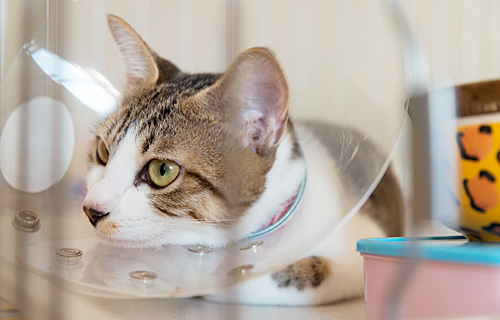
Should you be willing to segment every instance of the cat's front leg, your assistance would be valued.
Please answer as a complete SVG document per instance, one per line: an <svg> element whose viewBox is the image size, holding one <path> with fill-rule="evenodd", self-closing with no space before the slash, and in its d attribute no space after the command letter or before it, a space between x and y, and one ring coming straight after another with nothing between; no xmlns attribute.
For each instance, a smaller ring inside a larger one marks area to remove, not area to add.
<svg viewBox="0 0 500 320"><path fill-rule="evenodd" d="M272 274L271 278L276 282L278 288L294 288L300 291L302 291L308 288L316 288L331 275L331 267L328 259L315 256L304 258L282 270L276 273Z"/></svg>
<svg viewBox="0 0 500 320"><path fill-rule="evenodd" d="M323 304L363 295L363 274L362 263L357 256L354 262L345 260L341 263L335 264L328 259L316 256L304 258L280 271L273 274L259 277L242 283L234 287L212 295L205 296L204 298L216 302L245 304L264 305L302 306Z"/></svg>
<svg viewBox="0 0 500 320"><path fill-rule="evenodd" d="M384 236L383 232L375 222L365 215L358 214L338 232L332 234L311 251L310 255L301 259L278 272L246 281L234 287L203 298L213 301L245 304L303 306L324 304L362 296L364 288L363 258L355 251L356 241L361 238Z"/></svg>

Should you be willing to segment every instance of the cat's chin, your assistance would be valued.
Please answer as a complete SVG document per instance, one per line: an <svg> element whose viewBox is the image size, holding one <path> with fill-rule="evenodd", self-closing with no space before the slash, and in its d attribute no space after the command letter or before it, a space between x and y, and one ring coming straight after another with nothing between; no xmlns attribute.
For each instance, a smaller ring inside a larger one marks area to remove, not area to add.
<svg viewBox="0 0 500 320"><path fill-rule="evenodd" d="M208 246L212 248L222 248L231 243L227 238L221 237L216 237L210 241L205 241L208 239L193 236L191 237L188 236L184 239L179 239L175 242L166 241L165 235L159 235L145 239L139 239L136 237L127 237L118 234L108 235L104 235L98 231L97 233L103 244L110 246L119 248L142 249L160 249L171 245L178 246L187 246L195 244ZM163 241L159 241L158 239L163 239ZM219 239L219 242L214 240Z"/></svg>
<svg viewBox="0 0 500 320"><path fill-rule="evenodd" d="M141 249L157 249L165 245L157 243L152 243L149 241L145 240L129 239L125 239L120 237L112 236L108 236L98 235L101 239L103 244L111 246L120 248Z"/></svg>

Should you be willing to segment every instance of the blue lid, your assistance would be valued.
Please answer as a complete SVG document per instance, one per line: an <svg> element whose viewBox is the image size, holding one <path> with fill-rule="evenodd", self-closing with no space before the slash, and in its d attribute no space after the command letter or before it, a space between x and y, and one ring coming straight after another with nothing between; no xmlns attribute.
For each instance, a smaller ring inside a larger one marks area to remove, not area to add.
<svg viewBox="0 0 500 320"><path fill-rule="evenodd" d="M485 265L500 266L500 243L470 242L463 236L444 236L442 237L393 238L376 238L359 240L357 243L357 251L368 254L381 255L397 257L426 259L447 262L464 263Z"/></svg>

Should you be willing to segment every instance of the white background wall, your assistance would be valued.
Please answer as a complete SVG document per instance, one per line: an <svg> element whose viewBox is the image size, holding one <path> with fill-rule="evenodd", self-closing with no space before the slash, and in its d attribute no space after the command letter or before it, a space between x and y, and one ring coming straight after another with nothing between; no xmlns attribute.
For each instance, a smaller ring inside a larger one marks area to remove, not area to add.
<svg viewBox="0 0 500 320"><path fill-rule="evenodd" d="M106 15L110 13L119 15L131 24L154 50L178 65L181 69L194 72L223 71L239 52L253 46L269 46L277 55L290 85L292 114L298 117L324 119L360 126L387 149L395 139L401 119L400 111L405 97L401 47L398 37L400 30L383 1L371 0L61 0L0 0L0 85L18 78L15 61L24 53L18 53L23 44L34 36L48 48L63 57L99 71L120 88L124 84L122 60L106 26ZM432 85L440 87L496 78L500 78L500 0L401 0L401 15L413 33L426 61L419 71L427 76ZM9 113L26 98L25 86L17 84L13 87L1 86L0 98L4 107L0 111L0 123L4 122ZM79 103L63 90L59 90L58 95L70 108ZM82 124L81 108L73 108L72 112L81 130L86 130L88 124ZM55 90L41 81L43 86L37 90ZM16 98L5 102L6 95Z"/></svg>
<svg viewBox="0 0 500 320"><path fill-rule="evenodd" d="M2 44L2 74L11 67L23 43L35 35L46 35L46 47L63 57L98 70L119 87L123 86L122 61L106 26L106 14L111 13L121 16L135 28L154 50L187 71L223 71L238 53L251 46L267 46L274 51L282 65L290 86L292 114L302 118L318 118L355 125L364 129L382 143L393 138L395 130L387 130L389 124L399 123L401 119L400 111L404 100L404 88L402 56L397 37L398 31L382 1L299 0L94 0L0 0L2 4ZM23 101L9 101L5 106L9 109Z"/></svg>
<svg viewBox="0 0 500 320"><path fill-rule="evenodd" d="M399 30L383 1L369 0L101 0L0 0L0 84L6 83L6 71L16 69L15 62L23 43L35 36L51 50L63 57L100 71L120 88L124 83L122 61L106 27L106 14L111 13L121 16L135 28L154 50L188 72L223 71L239 52L253 46L266 46L273 50L281 63L290 85L292 113L297 117L326 119L343 122L361 127L382 144L393 141L401 118L398 112L405 98L401 48L398 36ZM500 78L500 0L405 0L400 2L402 15L417 40L427 64L419 71L426 73L431 83L439 87L497 78ZM16 101L8 101L0 112L0 122L3 123L11 110L23 101L24 87L17 85L7 93L18 91ZM78 103L62 90L57 94L70 106ZM6 97L5 86L1 86L1 100Z"/></svg>
<svg viewBox="0 0 500 320"><path fill-rule="evenodd" d="M431 79L438 79L446 76L453 84L460 84L500 77L500 1L496 0L417 0L415 1L403 1L405 16L410 26L415 32L420 44L427 54Z"/></svg>
<svg viewBox="0 0 500 320"><path fill-rule="evenodd" d="M107 50L111 51L104 18L106 13L115 13L129 21L156 50L177 63L183 68L195 71L223 69L239 51L249 46L258 45L270 46L276 51L286 70L290 81L295 84L317 77L316 73L311 74L312 64L327 64L336 48L320 51L322 42L332 44L331 37L348 38L344 28L351 17L360 17L359 10L364 11L363 16L367 29L379 29L377 18L379 9L376 1L339 1L321 0L317 1L263 0L250 1L234 0L130 0L0 0L1 46L1 75L9 67L22 44L43 26L46 16L45 8L48 3L52 9L51 22L58 35L53 44L73 40L87 43L88 50L72 52L70 46L64 45L69 56L89 63L99 70L105 69L109 63L101 48L108 46ZM408 0L401 2L406 19L428 55L429 69L432 79L445 73L455 84L500 77L500 0ZM297 64L305 58L309 63Z"/></svg>

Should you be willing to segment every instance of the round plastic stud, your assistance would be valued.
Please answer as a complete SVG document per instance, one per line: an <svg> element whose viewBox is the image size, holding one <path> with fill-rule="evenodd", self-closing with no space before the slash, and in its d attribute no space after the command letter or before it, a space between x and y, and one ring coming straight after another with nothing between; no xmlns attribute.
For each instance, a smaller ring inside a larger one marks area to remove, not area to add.
<svg viewBox="0 0 500 320"><path fill-rule="evenodd" d="M28 232L37 232L40 228L40 220L39 216L35 212L27 210L22 210L17 212L12 221L12 225L17 229L21 231Z"/></svg>
<svg viewBox="0 0 500 320"><path fill-rule="evenodd" d="M150 287L153 285L154 281L158 276L156 272L141 270L137 270L139 271L134 271L129 273L129 275L131 279L133 285L141 288L145 288Z"/></svg>
<svg viewBox="0 0 500 320"><path fill-rule="evenodd" d="M58 258L58 261L65 264L71 265L75 265L79 263L80 263L83 254L82 250L74 248L60 248L55 251L55 252Z"/></svg>
<svg viewBox="0 0 500 320"><path fill-rule="evenodd" d="M246 244L241 247L240 246L240 250L247 250L251 249L255 250L261 245L265 242L261 240L262 241L258 241Z"/></svg>
<svg viewBox="0 0 500 320"><path fill-rule="evenodd" d="M241 265L243 266L239 266L232 269L228 272L228 276L233 277L243 277L249 274L251 269L255 266L253 265Z"/></svg>
<svg viewBox="0 0 500 320"><path fill-rule="evenodd" d="M211 252L212 252L212 248L209 247L204 245L191 245L186 248L191 252L197 254L197 256L202 257L206 255Z"/></svg>

